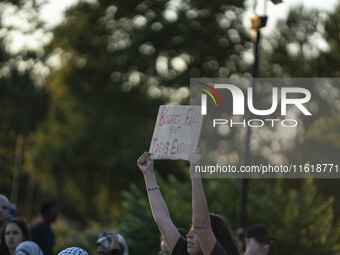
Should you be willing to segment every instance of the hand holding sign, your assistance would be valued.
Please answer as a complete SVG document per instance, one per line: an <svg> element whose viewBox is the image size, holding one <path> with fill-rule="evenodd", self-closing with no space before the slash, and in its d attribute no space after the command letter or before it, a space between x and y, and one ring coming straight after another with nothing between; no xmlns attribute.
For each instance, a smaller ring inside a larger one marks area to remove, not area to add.
<svg viewBox="0 0 340 255"><path fill-rule="evenodd" d="M151 158L150 160L150 155L152 155L148 152L145 152L138 158L137 163L137 164L140 169L144 175L149 172L154 170L153 169L154 162Z"/></svg>

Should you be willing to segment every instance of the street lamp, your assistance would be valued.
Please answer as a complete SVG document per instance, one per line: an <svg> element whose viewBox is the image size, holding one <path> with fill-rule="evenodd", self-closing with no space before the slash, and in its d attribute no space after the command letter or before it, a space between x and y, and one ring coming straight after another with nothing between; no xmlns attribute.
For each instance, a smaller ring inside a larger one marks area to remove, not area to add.
<svg viewBox="0 0 340 255"><path fill-rule="evenodd" d="M275 5L283 2L282 0L271 0L273 4L274 2Z"/></svg>
<svg viewBox="0 0 340 255"><path fill-rule="evenodd" d="M255 101L255 91L254 87L255 83L255 79L257 76L258 65L259 61L259 57L258 53L260 38L260 29L266 25L268 18L266 14L267 4L267 0L264 0L265 4L264 15L260 16L255 14L255 15L251 17L251 24L252 34L251 39L254 44L254 61L252 73L252 81L251 85L254 93L253 96L253 101ZM246 213L247 201L248 185L249 179L245 177L242 181L241 195L240 208L240 213L238 227L237 232L239 240L244 246L244 237L246 222ZM249 165L250 161L250 151L249 147L251 132L250 126L248 126L246 136L244 158L244 164L245 166ZM284 1L282 0L271 0L272 3L276 5ZM247 118L251 120L251 113L247 111ZM257 0L255 0L254 5L254 13L256 8Z"/></svg>

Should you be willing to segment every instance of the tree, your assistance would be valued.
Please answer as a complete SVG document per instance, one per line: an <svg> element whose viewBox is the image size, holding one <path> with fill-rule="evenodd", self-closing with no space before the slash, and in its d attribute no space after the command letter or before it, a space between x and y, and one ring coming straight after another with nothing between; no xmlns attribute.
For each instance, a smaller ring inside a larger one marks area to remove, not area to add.
<svg viewBox="0 0 340 255"><path fill-rule="evenodd" d="M1 162L0 166L1 178L0 183L2 188L1 192L11 196L12 202L23 205L24 199L28 199L25 195L24 185L16 186L11 183L19 183L20 175L13 176L13 168L16 161L19 169L21 158L19 151L15 157L15 149L18 145L18 151L22 150L19 145L19 140L23 138L23 143L26 147L26 138L34 131L45 116L47 111L49 98L45 90L42 86L46 75L47 69L42 65L42 61L38 57L38 52L30 48L24 48L15 50L11 47L14 33L20 33L28 36L32 35L34 30L40 28L40 23L37 19L37 14L38 6L34 6L34 1L2 1L0 4L0 27L2 32L0 36L0 143L0 154ZM21 17L22 27L6 22L9 15L17 15ZM27 183L25 178L21 178L21 182ZM27 173L22 176L26 177Z"/></svg>
<svg viewBox="0 0 340 255"><path fill-rule="evenodd" d="M170 1L101 1L96 3L81 3L67 11L65 22L56 28L52 42L46 49L51 59L60 59L59 63L61 67L52 73L46 87L51 96L51 104L46 121L30 139L32 145L30 149L36 152L37 157L34 161L42 183L49 183L44 188L45 192L58 195L66 214L84 220L84 209L87 217L108 220L112 214L119 215L121 211L118 205L121 198L121 190L126 189L128 183L135 182L135 160L140 153L148 149L158 106L162 103L180 103L188 100L188 91L189 76L225 76L248 72L248 66L239 55L250 45L246 41L247 35L239 18L243 11L243 1L233 1L227 4L222 1L207 4L203 1L185 1L179 6ZM173 172L181 176L181 169L173 163ZM78 208L67 206L77 202Z"/></svg>
<svg viewBox="0 0 340 255"><path fill-rule="evenodd" d="M268 227L270 232L276 239L276 246L279 254L334 254L337 250L339 246L339 224L334 224L334 215L333 210L334 198L325 199L318 195L312 179L303 179L297 182L301 186L297 188L292 187L288 180L278 179L270 185L262 183L264 181L259 180L255 180L251 183L252 191L249 198L249 203L248 214L250 218L250 223L255 224L261 223ZM262 196L257 195L262 193Z"/></svg>
<svg viewBox="0 0 340 255"><path fill-rule="evenodd" d="M290 162L294 162L298 164L311 163L315 164L320 163L333 163L338 164L339 149L336 143L338 135L338 117L340 110L337 100L339 93L339 79L333 79L338 77L336 67L340 60L338 52L339 46L337 38L340 30L337 22L340 5L338 4L331 13L326 13L316 10L308 10L301 7L291 10L286 20L279 21L277 25L278 29L273 32L263 45L271 45L263 50L263 56L261 66L261 72L263 76L276 77L308 77L312 78L321 77L330 77L319 83L311 82L308 87L312 94L312 101L314 106L313 113L313 117L302 119L303 129L295 140L295 144L290 151L287 151L287 157ZM339 179L314 180L319 192L328 197L333 196L335 200L334 206L335 222L339 219L339 197L336 191L339 184ZM323 48L319 45L327 45Z"/></svg>

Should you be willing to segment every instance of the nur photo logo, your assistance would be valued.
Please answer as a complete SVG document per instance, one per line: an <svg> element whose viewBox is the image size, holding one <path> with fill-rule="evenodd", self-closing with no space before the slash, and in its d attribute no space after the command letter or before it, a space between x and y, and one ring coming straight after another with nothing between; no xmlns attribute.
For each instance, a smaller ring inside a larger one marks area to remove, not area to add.
<svg viewBox="0 0 340 255"><path fill-rule="evenodd" d="M195 81L193 84L196 89L194 93L200 92L201 115L215 116L211 124L214 128L218 125L224 125L244 127L248 126L250 127L259 128L266 125L273 127L280 123L282 127L296 127L299 121L293 117L298 115L311 116L312 114L308 109L307 105L311 99L311 92L306 88L295 86L283 86L271 81L269 85L265 84L266 95L255 95L253 87L248 85L252 83L248 81L247 89L245 84L235 83L229 80L223 82L219 79L216 80L212 79L213 83L209 80L210 85L205 81ZM227 113L223 115L229 115L232 111L232 119L221 118L221 113L218 117L218 112ZM207 94L214 103L215 107L208 107ZM246 118L247 113L250 113L251 118ZM246 117L240 121L240 116ZM196 96L196 102L199 96ZM264 84L260 84L264 88ZM255 97L257 101L255 102Z"/></svg>
<svg viewBox="0 0 340 255"><path fill-rule="evenodd" d="M214 101L215 107L217 107L217 103L213 95L212 94L208 89L209 89L215 94L219 101L221 106L223 106L220 96L214 88L208 84L202 82L198 82L196 83L201 85L200 87L196 87L203 91L207 93L212 99ZM206 115L207 113L207 96L206 94L202 94L201 97L202 104L201 105L201 113L202 115Z"/></svg>

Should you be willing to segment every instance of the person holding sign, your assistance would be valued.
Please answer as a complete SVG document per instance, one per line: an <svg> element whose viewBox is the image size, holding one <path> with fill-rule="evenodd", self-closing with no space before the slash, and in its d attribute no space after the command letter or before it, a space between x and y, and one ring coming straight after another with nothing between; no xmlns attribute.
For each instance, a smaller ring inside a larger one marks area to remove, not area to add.
<svg viewBox="0 0 340 255"><path fill-rule="evenodd" d="M147 191L150 205L154 219L170 250L173 255L183 255L187 254L194 255L240 255L236 243L236 241L228 224L222 217L213 214L209 214L206 200L200 176L195 171L195 166L200 165L200 155L196 154L189 157L192 188L192 192L193 224L188 234L186 239L181 236L171 219L168 208L163 198L154 173L154 161L150 159L150 153L146 152L137 160L137 164L144 176Z"/></svg>

